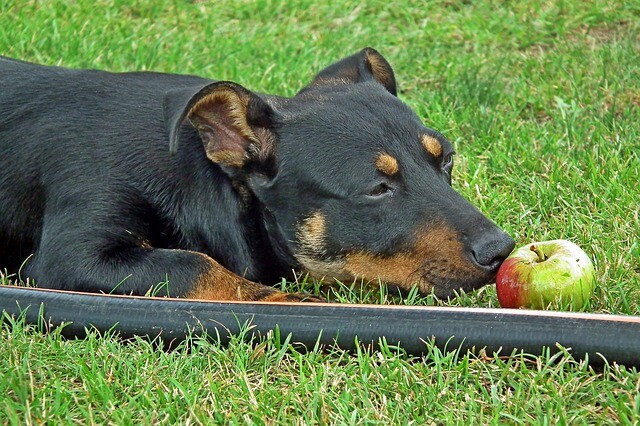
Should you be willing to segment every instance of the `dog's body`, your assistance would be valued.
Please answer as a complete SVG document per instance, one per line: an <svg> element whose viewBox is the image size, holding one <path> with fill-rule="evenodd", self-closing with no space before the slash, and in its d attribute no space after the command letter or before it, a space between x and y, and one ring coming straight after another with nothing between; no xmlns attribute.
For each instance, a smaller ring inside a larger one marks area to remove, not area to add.
<svg viewBox="0 0 640 426"><path fill-rule="evenodd" d="M234 83L212 81L196 77L153 73L111 73L40 66L0 57L0 267L14 274L24 264L22 274L43 287L124 294L145 294L159 283L169 281L156 294L209 299L242 300L300 300L304 295L283 294L267 286L296 270L322 278L379 278L408 289L411 284L445 297L457 288L473 289L489 281L514 242L450 188L451 146L441 135L424 127L413 113L396 98L395 78L387 62L375 50L367 49L326 69L293 99L253 93Z"/></svg>

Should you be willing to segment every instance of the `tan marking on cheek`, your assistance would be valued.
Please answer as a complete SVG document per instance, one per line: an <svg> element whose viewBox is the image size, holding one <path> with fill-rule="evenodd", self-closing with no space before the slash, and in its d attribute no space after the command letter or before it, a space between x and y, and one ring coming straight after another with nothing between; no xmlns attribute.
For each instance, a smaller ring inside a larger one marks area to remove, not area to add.
<svg viewBox="0 0 640 426"><path fill-rule="evenodd" d="M428 292L439 283L434 281L446 280L448 276L453 280L462 280L478 272L464 253L464 248L457 235L453 230L443 226L438 226L422 234L414 246L406 251L389 256L381 256L365 252L354 252L346 255L345 269L355 277L373 280L378 278L384 282L391 283L405 289L417 284L422 292Z"/></svg>
<svg viewBox="0 0 640 426"><path fill-rule="evenodd" d="M397 159L386 153L381 153L377 158L375 164L377 169L381 172L387 175L392 176L396 174L399 170Z"/></svg>
<svg viewBox="0 0 640 426"><path fill-rule="evenodd" d="M321 265L325 252L326 224L325 216L319 211L318 211L302 221L298 226L296 234L299 250L296 257L301 264L306 268L309 273L317 269L322 269Z"/></svg>
<svg viewBox="0 0 640 426"><path fill-rule="evenodd" d="M307 272L316 279L331 278L339 278L343 276L342 271L344 265L343 261L336 259L327 259L326 248L326 218L319 210L309 217L302 221L298 227L296 235L299 247L299 251L295 255L296 258Z"/></svg>
<svg viewBox="0 0 640 426"><path fill-rule="evenodd" d="M319 210L303 221L298 230L298 237L302 244L313 248L313 251L324 251L324 244L326 233L326 222L325 217Z"/></svg>
<svg viewBox="0 0 640 426"><path fill-rule="evenodd" d="M397 284L402 283L410 276L414 273L419 266L409 253L398 254L388 257L382 257L369 253L361 252L347 254L345 269L356 278L375 279L379 279L384 282Z"/></svg>
<svg viewBox="0 0 640 426"><path fill-rule="evenodd" d="M428 135L424 135L422 139L422 143L424 147L429 153L435 157L439 157L442 153L442 145L437 139L433 137Z"/></svg>

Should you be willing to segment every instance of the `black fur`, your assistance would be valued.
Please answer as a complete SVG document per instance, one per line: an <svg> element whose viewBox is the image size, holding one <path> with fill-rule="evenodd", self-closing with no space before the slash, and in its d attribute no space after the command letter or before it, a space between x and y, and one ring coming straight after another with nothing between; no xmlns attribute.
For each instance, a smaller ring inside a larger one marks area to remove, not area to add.
<svg viewBox="0 0 640 426"><path fill-rule="evenodd" d="M169 288L158 293L185 296L209 266L195 252L206 254L229 270L252 281L271 284L292 271L310 269L300 263L300 224L315 212L322 212L327 225L318 262L339 262L349 252L366 252L382 257L409 250L418 231L429 224L442 223L456 231L471 261L482 264L476 275L432 286L438 295L447 295L455 288L475 288L490 280L500 262L513 247L513 241L450 188L450 172L420 146L420 134L431 134L441 142L446 155L453 148L438 132L425 128L416 115L395 96L395 76L375 75L375 67L361 65L378 52L367 49L329 68L293 99L254 93L230 83L232 89L247 99L247 124L274 142L273 150L258 153L250 140L242 167L211 161L203 147L203 137L189 120L189 110L199 98L224 84L198 77L144 72L123 74L42 66L0 57L0 266L15 274L23 263L22 278L31 277L42 287L143 295L154 285L169 278ZM373 165L377 154L384 151L399 159L401 174L391 177L382 175ZM368 195L381 182L393 188L388 197ZM223 134L217 129L212 144Z"/></svg>

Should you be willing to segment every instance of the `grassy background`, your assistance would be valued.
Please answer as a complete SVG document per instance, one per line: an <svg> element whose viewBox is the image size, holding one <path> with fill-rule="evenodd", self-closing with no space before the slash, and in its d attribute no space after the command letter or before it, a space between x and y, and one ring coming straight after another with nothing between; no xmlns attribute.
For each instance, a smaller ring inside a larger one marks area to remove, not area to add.
<svg viewBox="0 0 640 426"><path fill-rule="evenodd" d="M211 2L98 0L27 2L0 0L0 54L43 63L114 70L150 70L196 74L222 80L233 80L255 90L292 95L322 67L367 45L377 48L394 65L402 97L428 124L454 141L459 154L453 185L522 243L562 237L578 243L594 257L599 285L589 311L640 315L640 4L620 1L385 1L219 1ZM640 420L640 373L615 365L596 372L566 357L475 357L432 349L427 357L415 359L388 348L379 353L313 352L303 355L272 339L253 346L238 340L226 348L200 341L167 354L145 340L123 345L113 336L92 335L85 341L66 341L56 332L45 334L18 321L0 328L0 423L202 423L443 423L610 423L637 424ZM427 297L393 298L382 289L336 288L340 301L379 303L446 304ZM445 303L454 306L498 306L493 286ZM285 287L314 287L304 283Z"/></svg>

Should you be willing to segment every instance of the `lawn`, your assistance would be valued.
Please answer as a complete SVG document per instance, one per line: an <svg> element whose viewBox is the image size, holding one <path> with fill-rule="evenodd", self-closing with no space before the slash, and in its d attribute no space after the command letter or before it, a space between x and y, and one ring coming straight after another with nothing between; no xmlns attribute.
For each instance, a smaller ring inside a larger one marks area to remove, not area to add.
<svg viewBox="0 0 640 426"><path fill-rule="evenodd" d="M220 80L232 80L258 91L293 96L322 66L369 45L379 50L394 66L402 99L414 108L427 124L445 134L458 150L453 186L513 236L519 245L538 240L566 238L582 246L595 260L598 287L588 311L640 315L640 6L637 2L568 0L555 2L441 1L236 1L22 1L0 0L0 55L49 64L120 71L145 70L196 74ZM226 347L198 339L169 353L142 339L123 345L116 336L93 333L85 340L65 340L58 332L44 333L17 320L0 327L0 424L78 423L83 424L229 423L306 424L521 424L636 424L640 422L640 372L613 363L597 371L567 356L476 356L431 348L425 358L410 357L393 348L353 354L335 350L300 353L272 338L251 344L237 338ZM389 295L384 288L337 287L329 291L343 302L491 307L498 306L493 285L446 302L413 294L405 298ZM283 283L285 287L318 291L313 283Z"/></svg>

